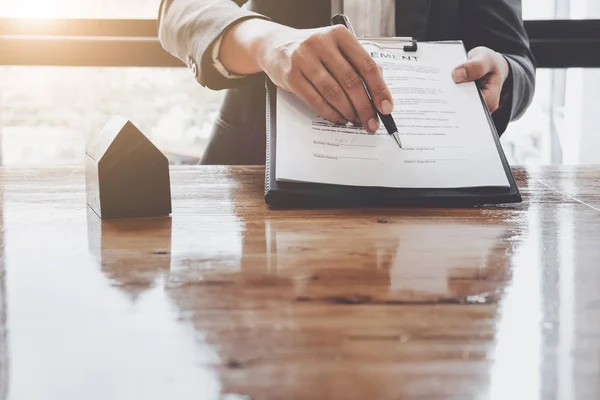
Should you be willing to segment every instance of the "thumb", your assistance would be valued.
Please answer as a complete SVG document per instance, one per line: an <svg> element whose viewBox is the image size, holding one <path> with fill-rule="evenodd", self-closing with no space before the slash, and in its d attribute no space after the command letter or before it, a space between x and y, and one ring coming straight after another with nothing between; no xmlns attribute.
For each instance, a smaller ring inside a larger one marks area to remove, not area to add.
<svg viewBox="0 0 600 400"><path fill-rule="evenodd" d="M457 67L452 71L452 76L455 82L458 83L476 81L482 78L492 71L492 63L487 52L480 48L475 48L468 53L468 61Z"/></svg>

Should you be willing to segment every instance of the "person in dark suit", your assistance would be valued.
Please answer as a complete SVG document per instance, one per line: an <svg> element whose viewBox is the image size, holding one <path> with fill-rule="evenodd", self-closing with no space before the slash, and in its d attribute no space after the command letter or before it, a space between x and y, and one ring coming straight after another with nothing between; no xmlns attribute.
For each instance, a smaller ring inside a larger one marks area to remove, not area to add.
<svg viewBox="0 0 600 400"><path fill-rule="evenodd" d="M187 64L200 84L214 90L229 89L202 161L203 164L263 164L265 160L265 74L278 86L297 95L320 115L333 122L358 124L370 131L376 131L380 124L373 103L384 115L393 112L392 97L377 65L349 31L342 27L331 27L332 0L252 0L248 11L240 7L246 0L162 0L159 18L159 38L164 48ZM504 133L509 122L522 116L533 99L535 83L535 63L523 24L520 0L396 0L396 36L409 36L421 41L462 40L469 52L469 61L452 71L455 82L478 81L499 133ZM365 82L373 99L371 103L361 80Z"/></svg>

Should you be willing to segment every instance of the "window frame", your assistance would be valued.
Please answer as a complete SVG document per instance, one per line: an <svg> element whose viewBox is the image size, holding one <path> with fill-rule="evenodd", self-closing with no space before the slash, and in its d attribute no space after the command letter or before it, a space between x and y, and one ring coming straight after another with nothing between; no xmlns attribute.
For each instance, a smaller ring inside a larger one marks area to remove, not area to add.
<svg viewBox="0 0 600 400"><path fill-rule="evenodd" d="M3 50L0 54L0 65L107 66L160 67L184 67L183 63L164 51L157 37L157 21L146 19L61 19L31 20L19 18L0 18L0 46ZM525 26L531 42L531 47L539 68L600 68L600 19L590 20L535 20L525 21Z"/></svg>

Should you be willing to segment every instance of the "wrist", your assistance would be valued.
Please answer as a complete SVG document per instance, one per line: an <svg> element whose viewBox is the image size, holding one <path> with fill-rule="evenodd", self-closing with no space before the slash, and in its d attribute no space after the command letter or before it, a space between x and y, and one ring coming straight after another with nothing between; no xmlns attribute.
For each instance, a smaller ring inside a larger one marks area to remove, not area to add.
<svg viewBox="0 0 600 400"><path fill-rule="evenodd" d="M511 68L509 62L504 55L500 53L496 53L498 56L499 69L504 83L509 77L511 72Z"/></svg>
<svg viewBox="0 0 600 400"><path fill-rule="evenodd" d="M268 47L269 38L274 35L274 30L282 26L270 21L257 18L244 20L233 26L224 34L221 46L219 58L225 67L230 71L234 73L247 75L262 72L261 61L265 52Z"/></svg>

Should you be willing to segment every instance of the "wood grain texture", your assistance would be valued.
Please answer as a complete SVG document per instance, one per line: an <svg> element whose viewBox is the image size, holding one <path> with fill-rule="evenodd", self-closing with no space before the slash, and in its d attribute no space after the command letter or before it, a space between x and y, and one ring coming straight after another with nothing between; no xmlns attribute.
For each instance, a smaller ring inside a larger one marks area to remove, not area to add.
<svg viewBox="0 0 600 400"><path fill-rule="evenodd" d="M261 167L184 167L172 169L173 215L169 218L102 222L86 208L83 169L0 169L2 244L0 268L1 327L0 372L3 399L227 399L600 399L600 185L600 167L550 167L514 170L525 201L521 204L467 209L377 209L269 211L263 201L263 172Z"/></svg>

